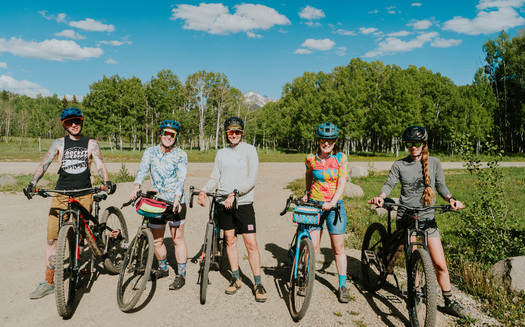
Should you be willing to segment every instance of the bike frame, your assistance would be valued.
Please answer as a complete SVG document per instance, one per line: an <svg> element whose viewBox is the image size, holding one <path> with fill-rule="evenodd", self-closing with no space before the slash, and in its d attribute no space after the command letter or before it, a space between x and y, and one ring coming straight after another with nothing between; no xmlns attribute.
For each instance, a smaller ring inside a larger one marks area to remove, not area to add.
<svg viewBox="0 0 525 327"><path fill-rule="evenodd" d="M291 254L294 258L294 270L293 274L294 278L297 278L297 274L299 257L298 252L299 254L299 249L301 240L305 237L308 237L311 241L312 239L308 229L308 225L303 224L299 224L297 228L296 233L294 236L295 241L296 239L295 250L293 250L294 246L293 243L293 239L292 241L292 245L290 248Z"/></svg>

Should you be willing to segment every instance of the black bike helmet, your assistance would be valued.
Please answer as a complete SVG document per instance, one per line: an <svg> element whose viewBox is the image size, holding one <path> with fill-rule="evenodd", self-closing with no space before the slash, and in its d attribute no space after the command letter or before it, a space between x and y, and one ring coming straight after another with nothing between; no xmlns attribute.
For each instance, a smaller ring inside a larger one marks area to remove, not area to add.
<svg viewBox="0 0 525 327"><path fill-rule="evenodd" d="M317 138L328 139L335 139L339 136L339 131L336 125L332 123L328 122L329 123L324 123L318 126L316 130L316 136Z"/></svg>
<svg viewBox="0 0 525 327"><path fill-rule="evenodd" d="M176 121L172 120L165 120L160 123L160 130L164 129L165 128L171 128L177 130L177 132L180 132L181 128L180 124Z"/></svg>
<svg viewBox="0 0 525 327"><path fill-rule="evenodd" d="M244 123L242 119L237 117L231 117L227 118L224 124L224 129L225 131L232 130L239 130L243 131L244 129Z"/></svg>
<svg viewBox="0 0 525 327"><path fill-rule="evenodd" d="M65 120L73 118L81 118L83 121L83 115L82 111L76 108L72 107L71 108L67 108L62 111L60 115L61 122L63 123Z"/></svg>
<svg viewBox="0 0 525 327"><path fill-rule="evenodd" d="M428 136L425 128L421 126L417 125L413 125L405 129L405 130L402 135L402 140L403 142L412 141L427 141Z"/></svg>

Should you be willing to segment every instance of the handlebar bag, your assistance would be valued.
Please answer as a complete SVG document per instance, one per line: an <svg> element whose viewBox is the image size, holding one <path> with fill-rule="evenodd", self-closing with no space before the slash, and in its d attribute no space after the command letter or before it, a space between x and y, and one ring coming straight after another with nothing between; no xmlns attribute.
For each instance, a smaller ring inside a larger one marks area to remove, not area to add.
<svg viewBox="0 0 525 327"><path fill-rule="evenodd" d="M136 209L137 213L143 216L150 218L155 218L164 213L167 208L167 203L153 199L142 197L136 204Z"/></svg>
<svg viewBox="0 0 525 327"><path fill-rule="evenodd" d="M298 206L294 208L293 217L293 222L302 224L313 225L319 225L320 223L320 209L314 207L304 206Z"/></svg>

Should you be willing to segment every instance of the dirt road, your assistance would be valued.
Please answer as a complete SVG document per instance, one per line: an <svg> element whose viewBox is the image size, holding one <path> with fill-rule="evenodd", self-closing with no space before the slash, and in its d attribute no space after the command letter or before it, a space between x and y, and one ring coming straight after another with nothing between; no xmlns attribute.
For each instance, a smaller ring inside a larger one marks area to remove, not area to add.
<svg viewBox="0 0 525 327"><path fill-rule="evenodd" d="M301 163L261 163L256 187L255 206L257 222L257 237L262 258L263 282L268 292L268 302L256 304L251 290L253 278L248 262L244 244L239 240L240 269L243 275L243 285L237 294L231 296L224 293L229 277L226 273L211 271L206 305L200 305L197 281L198 264L188 261L187 283L180 291L168 291L168 285L174 276L159 280L155 286L149 290L150 299L139 311L129 314L121 313L116 302L117 277L98 273L87 275L80 293L78 306L71 320L62 320L57 314L54 294L39 300L29 300L29 294L43 278L43 259L46 230L46 215L51 200L37 197L29 201L21 194L0 194L0 260L2 272L0 277L0 326L63 326L67 325L118 326L246 326L336 326L340 325L357 326L404 326L408 323L405 303L400 293L395 290L381 291L374 295L363 290L360 281L359 263L360 251L353 249L347 250L349 280L347 284L354 300L347 304L338 303L335 293L337 275L327 235L323 238L320 253L317 257L317 272L314 294L306 317L299 323L294 323L290 317L283 294L290 271L287 251L294 229L290 214L282 217L278 214L290 192L284 189L288 182L303 176L305 166ZM208 210L195 206L187 214L186 239L190 258L196 256L202 243ZM190 164L185 190L191 185L203 186L211 172L212 164ZM131 183L122 183L115 194L103 203L103 207L111 205L119 206L128 199ZM33 172L37 164L22 163L12 164L0 163L0 173ZM130 207L123 209L131 235L134 235L141 219ZM476 303L465 295L459 295L463 303L476 312L480 322L492 322L480 314ZM438 326L454 325L454 319L438 312ZM175 265L173 248L169 247L168 259L171 266ZM108 164L110 170L117 172L121 164ZM126 166L131 173L136 173L136 167L132 164ZM168 245L172 241L166 232Z"/></svg>

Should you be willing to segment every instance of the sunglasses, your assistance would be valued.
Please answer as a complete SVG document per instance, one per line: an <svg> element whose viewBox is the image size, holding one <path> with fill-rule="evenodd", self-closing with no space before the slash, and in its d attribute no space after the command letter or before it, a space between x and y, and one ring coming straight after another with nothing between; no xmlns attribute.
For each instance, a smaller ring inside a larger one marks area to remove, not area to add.
<svg viewBox="0 0 525 327"><path fill-rule="evenodd" d="M240 130L228 130L227 133L230 136L237 135L241 135L242 133L242 131Z"/></svg>
<svg viewBox="0 0 525 327"><path fill-rule="evenodd" d="M318 138L319 144L323 144L327 142L328 142L329 145L333 145L331 144L335 143L336 140L334 139L326 139L320 138L319 140Z"/></svg>
<svg viewBox="0 0 525 327"><path fill-rule="evenodd" d="M417 147L418 148L424 143L422 142L418 141L420 142L406 142L406 146L409 148L413 146Z"/></svg>
<svg viewBox="0 0 525 327"><path fill-rule="evenodd" d="M165 130L161 130L160 132L161 136L167 136L172 138L176 138L177 134L176 132L173 132Z"/></svg>
<svg viewBox="0 0 525 327"><path fill-rule="evenodd" d="M71 118L66 120L62 123L67 127L69 127L73 125L73 124L77 125L81 125L83 122L84 121L80 118Z"/></svg>

